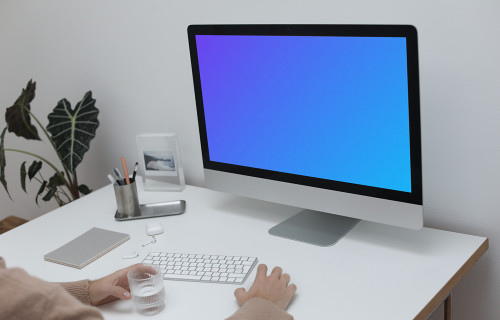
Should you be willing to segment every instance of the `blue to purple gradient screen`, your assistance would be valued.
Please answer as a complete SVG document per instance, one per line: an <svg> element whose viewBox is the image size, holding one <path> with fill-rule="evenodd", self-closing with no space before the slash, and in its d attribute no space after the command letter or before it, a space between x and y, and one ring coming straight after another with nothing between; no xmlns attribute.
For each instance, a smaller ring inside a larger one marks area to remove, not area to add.
<svg viewBox="0 0 500 320"><path fill-rule="evenodd" d="M218 162L363 185L407 192L411 192L410 151L406 38L399 37L264 36L263 36L196 35L196 41L210 160Z"/></svg>

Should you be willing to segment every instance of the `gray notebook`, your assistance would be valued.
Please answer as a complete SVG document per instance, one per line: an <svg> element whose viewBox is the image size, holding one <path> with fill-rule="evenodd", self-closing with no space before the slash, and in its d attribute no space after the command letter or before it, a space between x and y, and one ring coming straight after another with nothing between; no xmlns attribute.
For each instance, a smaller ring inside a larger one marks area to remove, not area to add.
<svg viewBox="0 0 500 320"><path fill-rule="evenodd" d="M102 229L94 227L88 231L71 241L57 249L45 255L44 260L80 269L84 267L131 238L128 234Z"/></svg>

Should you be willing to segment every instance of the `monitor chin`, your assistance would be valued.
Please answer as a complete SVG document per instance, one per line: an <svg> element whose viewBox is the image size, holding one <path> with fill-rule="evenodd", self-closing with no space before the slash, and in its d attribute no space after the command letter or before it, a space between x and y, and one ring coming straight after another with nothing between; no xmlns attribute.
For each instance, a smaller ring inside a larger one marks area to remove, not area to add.
<svg viewBox="0 0 500 320"><path fill-rule="evenodd" d="M296 207L329 214L381 223L415 230L423 227L423 205L414 204L336 191L254 177L208 169L204 170L206 187L215 190L247 197Z"/></svg>

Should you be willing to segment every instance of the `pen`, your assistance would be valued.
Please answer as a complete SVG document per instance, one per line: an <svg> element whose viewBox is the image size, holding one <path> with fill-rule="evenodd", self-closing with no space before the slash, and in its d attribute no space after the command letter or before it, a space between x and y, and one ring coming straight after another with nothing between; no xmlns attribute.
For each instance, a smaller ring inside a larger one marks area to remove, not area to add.
<svg viewBox="0 0 500 320"><path fill-rule="evenodd" d="M138 162L136 162L135 165L132 177L132 178L135 182L135 179L138 167Z"/></svg>
<svg viewBox="0 0 500 320"><path fill-rule="evenodd" d="M115 181L118 185L122 185L122 184L119 177L116 175L116 172L114 172L110 175L115 179ZM117 170L116 167L115 169ZM118 172L119 174L119 171Z"/></svg>
<svg viewBox="0 0 500 320"><path fill-rule="evenodd" d="M125 159L123 156L121 159L123 168L124 170L125 180L127 185L130 184L130 181L128 172L126 164Z"/></svg>
<svg viewBox="0 0 500 320"><path fill-rule="evenodd" d="M117 178L117 183L120 185L122 185L121 180L122 182L122 177L119 170L116 168L114 168L113 171Z"/></svg>
<svg viewBox="0 0 500 320"><path fill-rule="evenodd" d="M118 185L118 184L114 178L113 178L111 174L108 174L107 176L109 180L110 180L113 185Z"/></svg>

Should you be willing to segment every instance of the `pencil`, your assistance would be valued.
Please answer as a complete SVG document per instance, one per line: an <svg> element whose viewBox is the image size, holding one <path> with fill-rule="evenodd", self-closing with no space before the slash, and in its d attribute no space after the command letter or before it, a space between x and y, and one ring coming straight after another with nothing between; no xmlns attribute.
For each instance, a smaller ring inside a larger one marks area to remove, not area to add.
<svg viewBox="0 0 500 320"><path fill-rule="evenodd" d="M124 169L124 173L127 186L129 183L130 185L130 181L128 172L126 164L125 159L124 157L121 158L123 169Z"/></svg>

